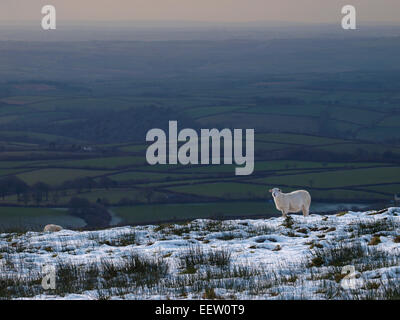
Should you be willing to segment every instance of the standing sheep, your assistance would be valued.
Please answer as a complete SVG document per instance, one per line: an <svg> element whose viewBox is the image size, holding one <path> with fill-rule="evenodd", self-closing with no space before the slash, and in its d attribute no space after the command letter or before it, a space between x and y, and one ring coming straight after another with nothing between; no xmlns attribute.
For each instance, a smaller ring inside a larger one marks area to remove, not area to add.
<svg viewBox="0 0 400 320"><path fill-rule="evenodd" d="M268 191L271 192L277 209L281 211L284 218L286 217L288 213L294 213L302 211L304 216L308 216L311 202L311 198L310 193L304 190L300 190L294 191L290 193L283 193L279 188L273 188Z"/></svg>

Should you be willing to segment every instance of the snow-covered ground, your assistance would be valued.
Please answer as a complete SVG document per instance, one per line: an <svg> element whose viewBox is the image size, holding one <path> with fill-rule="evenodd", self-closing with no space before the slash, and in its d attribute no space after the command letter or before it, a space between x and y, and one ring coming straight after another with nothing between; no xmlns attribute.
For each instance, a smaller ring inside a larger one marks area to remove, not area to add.
<svg viewBox="0 0 400 320"><path fill-rule="evenodd" d="M314 214L308 217L293 215L288 219L279 218L231 220L227 221L197 220L184 224L149 225L145 226L112 228L105 230L83 232L67 230L55 233L30 232L22 234L0 234L0 298L61 299L209 299L217 298L236 299L384 299L400 297L400 208L391 208L380 211L349 212L328 216ZM51 276L50 270L55 270L55 289L44 290L41 284L42 278L47 274Z"/></svg>

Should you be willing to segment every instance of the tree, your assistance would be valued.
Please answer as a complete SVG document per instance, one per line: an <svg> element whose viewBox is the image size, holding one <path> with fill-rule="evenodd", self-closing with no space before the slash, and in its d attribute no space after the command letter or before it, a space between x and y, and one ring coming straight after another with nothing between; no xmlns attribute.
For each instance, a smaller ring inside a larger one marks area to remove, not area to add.
<svg viewBox="0 0 400 320"><path fill-rule="evenodd" d="M32 190L33 188L35 195L36 193L35 199L39 199L39 197L42 201L43 197L44 196L45 196L45 200L48 201L49 192L51 188L49 185L43 182L37 182L32 186Z"/></svg>
<svg viewBox="0 0 400 320"><path fill-rule="evenodd" d="M25 205L27 205L29 203L30 199L30 193L28 192L24 192L22 195L22 200Z"/></svg>
<svg viewBox="0 0 400 320"><path fill-rule="evenodd" d="M15 192L17 195L18 203L20 200L20 196L21 194L25 194L29 189L29 186L23 181L22 180L15 177L14 184L14 188Z"/></svg>
<svg viewBox="0 0 400 320"><path fill-rule="evenodd" d="M57 190L53 192L52 195L52 199L53 203L57 204L59 202L60 198L58 191Z"/></svg>
<svg viewBox="0 0 400 320"><path fill-rule="evenodd" d="M70 210L69 208L69 213L74 216L84 219L87 224L91 227L104 227L108 226L111 221L111 217L107 209L103 205L99 204L94 204L90 203L88 199L75 197L70 200L69 204Z"/></svg>
<svg viewBox="0 0 400 320"><path fill-rule="evenodd" d="M10 194L17 194L18 200L19 202L20 200L20 195L25 192L29 191L29 186L22 180L15 176L10 176L0 180L0 194L4 201L5 196L6 196Z"/></svg>

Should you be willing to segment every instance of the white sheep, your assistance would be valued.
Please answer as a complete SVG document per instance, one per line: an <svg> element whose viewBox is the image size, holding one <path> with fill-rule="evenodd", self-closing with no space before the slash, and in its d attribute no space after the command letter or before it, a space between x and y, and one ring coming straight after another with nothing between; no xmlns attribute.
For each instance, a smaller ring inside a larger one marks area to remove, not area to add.
<svg viewBox="0 0 400 320"><path fill-rule="evenodd" d="M52 224L49 224L45 226L43 231L46 232L57 232L63 230L63 228L61 226Z"/></svg>
<svg viewBox="0 0 400 320"><path fill-rule="evenodd" d="M277 209L281 211L284 218L286 217L288 213L294 213L302 211L304 216L308 216L311 202L311 198L310 193L304 190L300 190L294 191L290 193L284 193L278 188L273 188L268 191L271 192Z"/></svg>

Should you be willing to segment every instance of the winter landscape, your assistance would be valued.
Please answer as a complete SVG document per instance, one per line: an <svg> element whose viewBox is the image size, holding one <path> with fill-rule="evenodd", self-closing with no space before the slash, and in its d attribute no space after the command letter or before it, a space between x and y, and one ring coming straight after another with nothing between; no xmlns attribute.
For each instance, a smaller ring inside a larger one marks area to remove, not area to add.
<svg viewBox="0 0 400 320"><path fill-rule="evenodd" d="M396 299L400 298L400 208L393 207L384 210L361 212L344 211L334 215L323 215L313 214L307 217L292 214L286 218L227 220L223 221L200 219L182 224L168 224L113 228L93 231L79 231L4 233L0 235L0 298L5 299L274 299ZM42 286L43 270L53 266L56 274L55 289L44 290Z"/></svg>
<svg viewBox="0 0 400 320"><path fill-rule="evenodd" d="M44 6L42 0L19 1L0 0L0 300L130 300L129 308L138 314L144 305L184 304L219 305L231 300L239 300L246 317L257 309L247 307L245 300L400 300L400 0L354 0L346 5L340 0L246 0L169 0L52 0ZM138 301L133 309L131 300L152 300L149 304ZM155 316L154 308L145 308Z"/></svg>

